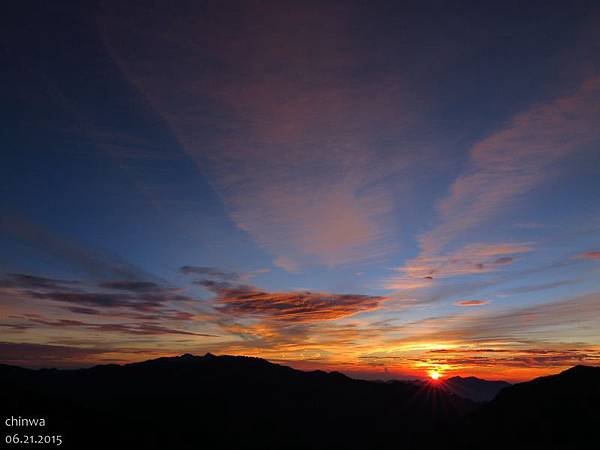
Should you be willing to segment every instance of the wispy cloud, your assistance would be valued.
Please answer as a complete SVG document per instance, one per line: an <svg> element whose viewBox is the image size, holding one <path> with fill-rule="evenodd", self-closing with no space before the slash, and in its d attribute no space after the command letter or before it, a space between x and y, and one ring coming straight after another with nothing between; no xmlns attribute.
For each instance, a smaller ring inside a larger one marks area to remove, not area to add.
<svg viewBox="0 0 600 450"><path fill-rule="evenodd" d="M0 359L3 363L24 366L45 367L56 367L57 363L62 366L88 364L92 361L97 361L98 356L107 354L113 351L110 347L81 347L50 345L43 344L21 343L0 342Z"/></svg>
<svg viewBox="0 0 600 450"><path fill-rule="evenodd" d="M30 221L21 215L7 211L3 211L0 215L0 232L12 238L25 243L44 254L49 255L57 260L67 264L79 272L83 272L96 279L112 279L116 278L127 279L132 279L144 277L149 277L149 274L119 257L108 253L89 249L75 240L58 235Z"/></svg>
<svg viewBox="0 0 600 450"><path fill-rule="evenodd" d="M497 244L470 244L461 249L443 254L429 256L421 255L406 262L404 266L398 270L401 274L390 277L387 283L387 288L407 290L431 286L435 280L467 275L482 274L497 271L512 264L519 255L527 253L533 250L533 245L525 243L518 244L508 243L501 243Z"/></svg>
<svg viewBox="0 0 600 450"><path fill-rule="evenodd" d="M211 334L201 333L171 328L158 324L156 320L143 322L139 321L127 323L119 322L106 323L90 322L68 319L54 319L46 318L38 314L28 314L21 317L17 316L12 316L10 318L21 319L41 325L63 329L68 328L80 328L85 330L122 333L133 335L170 335L168 334L180 335L210 337L219 337Z"/></svg>
<svg viewBox="0 0 600 450"><path fill-rule="evenodd" d="M569 280L564 280L553 282L521 286L501 291L498 295L503 296L528 293L546 290L564 286L573 285L582 281L579 279L571 279Z"/></svg>
<svg viewBox="0 0 600 450"><path fill-rule="evenodd" d="M498 367L513 369L536 369L561 368L581 364L596 365L600 360L600 347L594 346L575 348L568 344L558 344L548 348L541 348L521 346L510 350L488 349L477 349L461 348L446 350L430 350L427 358L430 364L435 365L458 367L469 367L488 368L493 371Z"/></svg>
<svg viewBox="0 0 600 450"><path fill-rule="evenodd" d="M0 280L0 288L35 289L40 289L44 290L51 289L57 289L70 290L80 285L80 281L70 280L66 280L37 276L29 274L11 273Z"/></svg>
<svg viewBox="0 0 600 450"><path fill-rule="evenodd" d="M103 288L120 291L127 291L136 293L140 293L155 292L165 291L165 289L159 286L157 283L145 281L132 281L128 280L122 281L114 281L102 283L99 286Z"/></svg>
<svg viewBox="0 0 600 450"><path fill-rule="evenodd" d="M132 81L166 119L189 154L208 175L236 224L274 255L277 266L294 272L308 263L334 265L380 257L390 252L395 241L392 213L397 208L408 181L408 171L427 156L429 146L419 141L420 152L411 152L409 147L416 132L414 125L421 104L402 80L401 68L381 70L375 52L354 39L352 23L361 14L353 5L324 4L315 9L300 3L250 3L236 8L235 17L222 18L225 10L204 6L201 14L190 12L175 24L161 19L158 29L151 10L136 11L136 23L126 21L131 14L108 14L102 19L110 51ZM388 144L376 146L376 142L395 142L393 151L387 151ZM145 20L154 23L151 35L146 32ZM179 70L163 72L173 61ZM212 132L208 143L206 129Z"/></svg>
<svg viewBox="0 0 600 450"><path fill-rule="evenodd" d="M184 274L189 275L194 275L198 276L202 278L215 278L219 279L223 281L239 281L242 277L239 273L235 272L228 271L224 271L218 268L212 267L199 266L195 266L185 265L180 268L179 271Z"/></svg>
<svg viewBox="0 0 600 450"><path fill-rule="evenodd" d="M600 304L599 294L590 294L559 301L498 312L479 307L488 303L485 299L464 299L456 303L461 313L407 322L401 315L376 321L369 315L359 315L380 308L387 298L374 296L285 291L273 292L222 278L239 280L226 270L188 270L192 280L215 294L209 302L215 310L203 315L176 306L181 304L189 306L186 300L165 301L151 310L135 308L129 301L118 307L101 303L92 305L47 298L55 289L61 293L66 286L78 293L94 288L128 298L155 294L142 279L129 284L119 280L92 286L78 280L62 280L30 275L7 276L1 284L2 292L19 299L20 312L6 315L0 324L8 336L26 336L28 340L43 339L48 343L55 339L75 345L75 349L58 350L56 362L63 366L102 359L131 360L127 345L140 349L152 348L153 353L168 354L173 345L182 346L188 351L200 350L257 355L303 367L331 367L356 373L373 372L375 367L390 367L390 373L419 373L431 366L484 375L503 366L513 378L529 377L536 370L561 367L576 362L592 363L600 358L600 351L595 343ZM45 359L27 361L37 350L36 343L20 357L14 357L16 347L2 360L27 365L44 363ZM90 332L99 337L106 336L106 349L82 351ZM39 309L45 303L58 307L62 314L50 309L46 315ZM31 296L31 292L45 292L44 296ZM31 301L35 312L25 310ZM115 336L121 336L125 344L115 341ZM158 286L160 292L171 289Z"/></svg>
<svg viewBox="0 0 600 450"><path fill-rule="evenodd" d="M600 76L586 80L575 92L536 106L514 117L506 127L476 144L471 151L467 170L452 183L449 194L439 202L438 207L441 222L430 231L422 235L419 240L423 254L429 256L438 254L451 240L465 232L496 217L521 195L535 188L558 172L556 164L568 156L597 140L600 136L600 132L597 125L600 121Z"/></svg>
<svg viewBox="0 0 600 450"><path fill-rule="evenodd" d="M0 342L0 363L36 368L72 367L76 368L95 365L99 363L122 363L137 359L150 357L154 355L161 356L166 353L162 350L137 348L106 344L100 344L96 342L74 345L69 340L65 340L68 345L52 344Z"/></svg>
<svg viewBox="0 0 600 450"><path fill-rule="evenodd" d="M456 306L465 307L473 307L482 306L487 304L490 302L487 300L461 300L454 303Z"/></svg>
<svg viewBox="0 0 600 450"><path fill-rule="evenodd" d="M441 279L494 272L509 266L519 257L534 250L532 243L468 244L458 249L447 250L452 242L459 239L464 240L467 233L497 217L523 195L560 173L558 163L595 142L600 136L597 125L600 120L600 78L589 78L573 92L536 105L517 115L503 128L477 143L471 150L465 172L453 181L447 196L438 202L439 223L429 231L419 236L420 252L418 256L405 262L398 270L399 274L388 278L386 285L389 289L400 290L411 296L418 290L429 290ZM580 255L581 258L596 259L594 250Z"/></svg>
<svg viewBox="0 0 600 450"><path fill-rule="evenodd" d="M579 256L582 258L592 260L600 260L600 251L586 251L588 252L581 253Z"/></svg>
<svg viewBox="0 0 600 450"><path fill-rule="evenodd" d="M476 343L488 341L523 342L538 339L558 341L565 339L584 342L590 338L595 339L595 328L600 325L600 294L594 293L563 300L531 306L516 308L508 311L483 314L461 315L436 318L414 325L420 327L419 338L425 341L440 341L450 344L454 342L465 342ZM554 330L550 335L549 330Z"/></svg>
<svg viewBox="0 0 600 450"><path fill-rule="evenodd" d="M501 369L503 378L522 380L577 364L596 364L600 359L600 347L595 340L595 331L599 325L598 293L549 303L499 312L491 312L486 309L460 308L464 313L409 322L388 320L381 322L360 321L321 323L293 324L283 322L283 328L274 323L262 322L245 327L248 338L224 344L227 352L237 354L255 354L303 367L334 367L350 372L373 374L379 366L389 369L385 376L422 375L429 368L436 367L445 371L497 377Z"/></svg>
<svg viewBox="0 0 600 450"><path fill-rule="evenodd" d="M0 280L0 294L11 299L14 308L5 309L0 325L12 337L47 341L59 333L61 337L70 337L75 345L90 333L105 337L110 342L120 339L147 339L165 344L179 338L187 348L195 342L207 349L233 349L260 354L267 352L302 352L334 347L341 335L323 340L318 335L328 336L327 327L318 332L321 325L343 319L347 320L360 313L377 310L386 299L378 296L299 291L268 291L243 282L250 276L213 267L183 266L179 271L190 276L191 283L203 287L214 296L210 299L200 299L187 294L184 289L145 280L115 280L96 283L80 280L64 280L26 274L10 274Z"/></svg>
<svg viewBox="0 0 600 450"><path fill-rule="evenodd" d="M221 289L218 294L217 307L223 312L237 316L252 316L267 317L271 319L301 322L311 322L336 319L375 309L379 307L384 298L374 296L347 294L333 294L309 292L267 292L255 290Z"/></svg>
<svg viewBox="0 0 600 450"><path fill-rule="evenodd" d="M160 285L154 282L142 280L118 280L96 283L80 280L63 280L27 274L10 274L0 279L0 295L14 303L15 311L9 314L5 311L5 319L0 325L17 331L43 327L66 329L76 329L120 333L135 335L165 335L172 334L211 337L216 335L197 330L197 318L202 318L205 314L199 312L195 305L197 300L183 293L181 289ZM82 320L82 315L88 319Z"/></svg>
<svg viewBox="0 0 600 450"><path fill-rule="evenodd" d="M218 270L190 270L188 266L184 266L180 271L197 277L194 282L215 294L213 304L220 313L236 318L251 317L258 317L269 320L282 321L291 321L299 323L309 323L342 318L361 312L377 309L385 299L384 297L352 294L335 294L318 292L302 291L273 292L263 290L251 285L239 283L240 278L237 274L225 273Z"/></svg>
<svg viewBox="0 0 600 450"><path fill-rule="evenodd" d="M547 373L549 369L556 370L575 364L597 364L600 359L600 349L596 331L600 323L600 295L595 293L543 304L518 308L501 312L494 312L468 309L462 314L433 317L411 323L403 323L385 331L386 343L363 354L365 360L385 361L389 367L411 367L423 370L433 367L441 368L446 371L497 376L499 369L505 378L520 380Z"/></svg>

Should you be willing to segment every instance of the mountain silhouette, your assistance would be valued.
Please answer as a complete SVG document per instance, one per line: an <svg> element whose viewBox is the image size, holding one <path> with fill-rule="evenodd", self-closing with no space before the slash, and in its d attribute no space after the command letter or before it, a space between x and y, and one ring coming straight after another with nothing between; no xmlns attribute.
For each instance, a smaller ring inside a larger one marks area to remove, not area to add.
<svg viewBox="0 0 600 450"><path fill-rule="evenodd" d="M455 430L456 440L454 446L458 449L536 449L554 449L569 450L598 448L597 426L600 422L600 367L576 366L557 375L541 377L528 382L521 383L502 389L492 401L484 405L465 419L463 424Z"/></svg>
<svg viewBox="0 0 600 450"><path fill-rule="evenodd" d="M208 354L202 357L190 355L152 360L122 366L108 365L72 370L30 370L7 366L0 367L0 383L3 391L2 416L47 417L47 429L63 435L64 448L102 448L181 449L194 447L212 449L349 449L390 448L421 449L429 435L446 429L475 408L476 404L433 386L417 386L408 382L379 383L352 379L340 373L316 371L304 372L251 357L216 356Z"/></svg>
<svg viewBox="0 0 600 450"><path fill-rule="evenodd" d="M198 448L219 449L436 449L443 448L468 449L498 448L549 449L592 448L582 444L592 435L598 416L595 406L599 405L600 368L576 367L561 374L503 388L492 402L479 403L457 396L442 384L418 383L395 381L382 383L352 379L338 372L300 371L256 358L206 355L196 356L186 354L178 357L162 358L125 365L106 365L83 369L62 370L52 369L33 370L0 364L0 418L10 417L46 418L46 428L2 428L3 432L62 434L64 444L59 448L90 449L122 448L141 449L177 449Z"/></svg>
<svg viewBox="0 0 600 450"><path fill-rule="evenodd" d="M442 388L461 397L480 402L492 400L498 393L502 389L511 385L511 384L505 381L492 381L481 379L474 377L464 377L456 376L444 380L440 384Z"/></svg>

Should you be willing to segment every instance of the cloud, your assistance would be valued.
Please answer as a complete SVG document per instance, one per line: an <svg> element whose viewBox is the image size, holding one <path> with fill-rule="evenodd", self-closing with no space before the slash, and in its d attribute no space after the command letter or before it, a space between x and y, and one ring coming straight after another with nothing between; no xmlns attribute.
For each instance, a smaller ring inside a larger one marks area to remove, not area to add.
<svg viewBox="0 0 600 450"><path fill-rule="evenodd" d="M160 325L154 322L112 323L84 322L86 321L67 319L51 319L43 317L38 314L27 314L21 317L15 316L14 319L21 319L41 325L62 329L69 328L81 328L87 330L106 332L114 332L135 335L166 335L171 334L180 335L210 337L217 337L216 335L189 331L171 328Z"/></svg>
<svg viewBox="0 0 600 450"><path fill-rule="evenodd" d="M350 294L333 294L309 292L266 292L253 287L226 287L214 286L213 289L217 296L215 304L220 311L233 316L253 316L267 318L272 320L291 321L301 323L307 323L338 319L362 312L373 310L378 308L385 297Z"/></svg>
<svg viewBox="0 0 600 450"><path fill-rule="evenodd" d="M565 280L553 282L538 284L522 286L502 291L499 295L510 295L527 293L540 291L544 290L551 289L563 286L576 284L582 281L579 279L574 279L570 280Z"/></svg>
<svg viewBox="0 0 600 450"><path fill-rule="evenodd" d="M240 273L225 271L214 267L194 266L187 265L180 268L180 272L187 275L198 275L202 277L215 278L225 281L238 281L241 277Z"/></svg>
<svg viewBox="0 0 600 450"><path fill-rule="evenodd" d="M575 92L535 106L515 116L505 128L494 133L476 144L471 151L467 170L453 182L448 195L440 201L437 208L441 219L440 224L418 238L425 257L438 254L450 241L464 232L489 221L525 193L532 190L557 173L556 163L600 139L600 132L597 125L600 121L600 76L586 80Z"/></svg>
<svg viewBox="0 0 600 450"><path fill-rule="evenodd" d="M500 257L493 261L492 262L493 265L500 265L511 264L514 260L514 258L510 257Z"/></svg>
<svg viewBox="0 0 600 450"><path fill-rule="evenodd" d="M80 347L25 343L0 342L0 361L5 364L33 367L56 367L57 363L63 366L80 366L87 363L88 365L100 355L108 354L115 350L107 347Z"/></svg>
<svg viewBox="0 0 600 450"><path fill-rule="evenodd" d="M555 348L517 348L509 350L485 349L470 349L430 350L431 356L428 361L433 364L448 365L454 367L467 367L471 366L496 368L500 366L506 368L544 368L565 367L582 364L595 365L600 361L600 348L591 347L587 348L570 348L566 345L556 345Z"/></svg>
<svg viewBox="0 0 600 450"><path fill-rule="evenodd" d="M278 256L274 261L275 265L291 273L298 272L300 269L300 264L293 259L289 257L283 256Z"/></svg>
<svg viewBox="0 0 600 450"><path fill-rule="evenodd" d="M215 187L234 222L271 253L277 265L292 272L310 263L334 265L382 257L393 249L395 226L393 214L408 183L408 173L430 151L413 126L424 103L402 79L402 66L392 70L379 54L355 39L353 23L362 13L352 5L321 4L316 9L300 3L251 2L231 10L204 5L200 11L192 5L175 20L166 19L159 9L146 8L132 12L125 6L107 11L101 18L105 41L117 64L169 124L179 141ZM381 42L396 42L388 36L377 35ZM406 52L406 58L418 58L422 55ZM420 152L410 151L413 145L419 145Z"/></svg>
<svg viewBox="0 0 600 450"><path fill-rule="evenodd" d="M10 330L19 332L27 330L28 330L35 327L34 326L30 324L24 323L0 323L0 327L2 327Z"/></svg>
<svg viewBox="0 0 600 450"><path fill-rule="evenodd" d="M187 299L183 296L167 294L161 292L138 295L104 292L72 292L54 291L36 292L29 292L29 297L63 303L104 308L132 308L141 311L151 311L159 308L169 302Z"/></svg>
<svg viewBox="0 0 600 450"><path fill-rule="evenodd" d="M162 290L159 285L153 282L143 281L113 281L111 282L100 283L100 287L103 288L117 290L137 292L154 292Z"/></svg>
<svg viewBox="0 0 600 450"><path fill-rule="evenodd" d="M519 308L499 313L467 308L465 313L409 322L403 321L401 317L371 322L365 317L343 322L259 321L243 326L244 339L218 344L219 351L235 354L253 354L301 367L334 367L338 370L373 374L373 361L380 367L386 366L391 374L403 374L422 375L430 365L442 366L445 370L484 377L496 376L501 369L503 378L522 380L577 363L596 364L600 359L600 347L594 344L595 332L598 326L598 295L588 297L584 296L533 307Z"/></svg>
<svg viewBox="0 0 600 450"><path fill-rule="evenodd" d="M455 301L454 305L464 307L469 307L480 306L488 304L490 302L487 300L461 300L456 302Z"/></svg>
<svg viewBox="0 0 600 450"><path fill-rule="evenodd" d="M367 360L384 361L390 367L411 368L422 372L431 367L441 367L450 372L466 373L488 377L497 375L501 371L505 379L523 380L549 373L548 369L559 370L574 364L597 364L600 360L600 346L597 342L597 330L600 325L600 293L594 293L557 301L498 312L467 308L465 313L428 318L408 323L390 324L387 329L377 330L385 336L377 339L378 345L366 349L362 356Z"/></svg>
<svg viewBox="0 0 600 450"><path fill-rule="evenodd" d="M32 368L78 368L96 365L100 363L125 363L155 356L172 355L172 352L154 348L147 348L125 347L120 345L103 344L92 342L85 344L73 344L68 338L65 342L47 343L26 343L0 342L0 363Z"/></svg>
<svg viewBox="0 0 600 450"><path fill-rule="evenodd" d="M76 314L97 315L101 314L100 310L84 307L69 307L66 309Z"/></svg>
<svg viewBox="0 0 600 450"><path fill-rule="evenodd" d="M63 331L66 335L94 332L123 334L133 336L161 336L172 335L196 337L219 337L212 331L218 329L215 321L209 321L214 314L203 312L201 308L197 308L198 300L182 293L181 289L143 280L114 280L96 284L86 281L63 280L32 275L20 274L10 274L0 279L0 294L14 302L11 308L0 326L17 333L35 329L35 335L44 335L42 330L51 328ZM204 332L208 328L212 332Z"/></svg>
<svg viewBox="0 0 600 450"><path fill-rule="evenodd" d="M448 343L459 342L468 342L474 344L481 342L497 341L502 342L524 342L533 340L539 337L549 341L555 341L563 339L586 341L588 339L595 339L597 330L600 325L600 293L593 293L559 301L531 306L518 308L503 312L470 315L448 316L415 323L414 327L420 327L418 339L431 342L440 341Z"/></svg>
<svg viewBox="0 0 600 450"><path fill-rule="evenodd" d="M62 330L67 335L84 332L115 333L132 336L178 336L222 338L216 330L222 331L228 338L241 339L247 348L276 348L295 346L309 338L310 328L322 322L351 317L356 314L377 309L386 298L382 297L353 294L333 294L318 292L269 292L241 282L245 276L215 268L184 266L181 271L194 277L193 282L205 288L215 295L209 304L183 294L181 289L169 287L142 280L115 280L94 284L79 281L66 284L62 280L31 276L7 276L0 280L0 287L14 298L19 298L18 311L0 325L17 333L35 328L37 333L43 333L44 329ZM51 309L44 313L45 306L44 301L49 306L56 304L64 314ZM35 313L27 312L27 305L35 301ZM194 312L196 304L203 305L204 312Z"/></svg>
<svg viewBox="0 0 600 450"><path fill-rule="evenodd" d="M0 231L35 248L35 249L69 264L78 271L82 271L96 279L125 279L148 278L148 274L138 268L116 256L105 252L91 251L74 240L65 238L50 232L43 227L39 226L16 214L3 210L0 216Z"/></svg>
<svg viewBox="0 0 600 450"><path fill-rule="evenodd" d="M178 289L161 286L153 282L134 280L119 280L100 283L97 287L92 285L85 285L80 281L62 280L23 274L9 274L0 280L0 290L14 290L22 295L31 298L69 304L69 308L83 307L88 309L87 314L91 313L89 307L106 308L131 308L141 311L156 311L168 303L189 300L189 297L180 294Z"/></svg>
<svg viewBox="0 0 600 450"><path fill-rule="evenodd" d="M591 362L600 355L600 350L593 345L600 315L598 293L555 302L493 313L484 308L462 308L460 314L406 323L401 315L383 320L359 313L377 310L387 298L362 295L313 292L271 292L249 285L204 278L200 275L192 275L216 296L209 302L216 310L200 318L191 311L177 309L180 301L168 302L150 313L133 308L89 307L57 303L69 316L51 310L43 313L35 303L35 313L10 314L0 325L12 339L22 339L23 333L52 341L59 332L62 343L69 341L81 346L89 336L105 338L100 342L135 342L137 347L157 351L159 345L185 345L186 349L238 354L250 354L292 363L298 367L332 367L354 373L374 371L371 359L389 368L392 374L404 370L417 375L426 364L443 364L475 374L501 367L515 371L514 377L528 378L532 372L522 373L523 364L531 364L531 368L547 369L576 361ZM65 356L65 363L58 359L52 365L84 364L113 356L100 354L78 359ZM42 281L42 292L61 286L61 280L48 278L53 282ZM100 288L80 281L71 285L77 292ZM107 289L107 293L138 296L146 293ZM26 308L29 301L45 300L20 296L19 306ZM555 354L543 353L541 349L557 351ZM25 296L30 291L24 288L19 294ZM126 358L126 354L117 352L117 358ZM576 354L569 350L574 348L582 350ZM31 278L19 277L20 283ZM473 303L485 300L462 300ZM493 367L493 358L498 358L497 364ZM168 293L170 288L159 286ZM38 279L30 283L40 285ZM448 350L435 353L430 350Z"/></svg>
<svg viewBox="0 0 600 450"><path fill-rule="evenodd" d="M467 168L451 185L448 195L438 203L439 224L419 237L420 253L397 270L401 273L387 280L386 287L403 291L407 295L415 295L416 290L430 290L437 280L460 276L482 274L496 271L513 264L516 255L530 252L534 247L530 244L471 244L457 250L446 250L451 241L464 237L466 232L488 222L500 214L522 195L537 187L557 173L560 162L598 140L600 136L597 125L600 120L600 104L596 100L600 95L600 78L591 78L578 87L574 92L534 106L514 117L507 126L477 143L471 150ZM587 252L582 258L594 259L594 252ZM472 284L476 288L482 284Z"/></svg>
<svg viewBox="0 0 600 450"><path fill-rule="evenodd" d="M582 253L579 256L582 258L586 259L595 260L600 260L600 251L590 251Z"/></svg>
<svg viewBox="0 0 600 450"><path fill-rule="evenodd" d="M230 317L260 317L268 320L287 321L294 321L300 323L308 323L336 319L378 308L384 297L352 294L333 294L305 291L269 292L249 284L239 283L243 279L237 274L222 271L215 268L192 268L185 266L180 270L184 273L200 276L193 282L216 294L213 303L218 312Z"/></svg>
<svg viewBox="0 0 600 450"><path fill-rule="evenodd" d="M0 288L15 288L38 289L69 289L74 285L78 285L79 282L71 280L63 280L18 273L11 273L6 277L0 280Z"/></svg>
<svg viewBox="0 0 600 450"><path fill-rule="evenodd" d="M471 244L455 251L433 256L421 255L406 262L404 266L398 270L402 275L391 277L387 283L387 288L409 290L430 287L435 280L467 275L482 274L496 271L512 264L515 260L515 255L529 253L533 248L532 244L522 243L499 243L497 244Z"/></svg>

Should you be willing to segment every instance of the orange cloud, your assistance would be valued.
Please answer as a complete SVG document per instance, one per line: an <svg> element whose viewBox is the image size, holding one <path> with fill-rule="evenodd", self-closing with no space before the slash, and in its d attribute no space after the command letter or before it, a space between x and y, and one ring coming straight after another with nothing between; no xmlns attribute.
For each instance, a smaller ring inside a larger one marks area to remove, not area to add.
<svg viewBox="0 0 600 450"><path fill-rule="evenodd" d="M580 256L581 258L593 260L600 260L600 251L590 251L580 254Z"/></svg>
<svg viewBox="0 0 600 450"><path fill-rule="evenodd" d="M130 304L133 295L141 297L163 293L165 288L145 281L105 281L100 285L90 286L83 282L20 275L4 278L0 287L13 298L18 293L17 311L3 314L1 325L6 346L12 351L11 361L29 365L49 342L71 348L48 348L57 353L53 364L68 365L132 360L136 354L170 355L175 347L184 351L201 353L206 351L263 357L302 368L334 369L370 377L419 376L432 367L442 368L444 373L489 376L501 372L503 378L524 379L579 363L591 364L600 361L600 348L595 343L600 304L597 293L554 302L498 312L461 308L461 314L406 322L401 315L383 320L358 313L376 310L387 299L380 297L304 292L266 292L255 287L237 284L241 276L213 268L186 266L182 271L199 278L194 281L216 293L213 303L217 311L202 315L172 309L176 305L190 305L183 299L166 301L152 312L136 311ZM129 300L124 306L114 306L112 297L109 303L96 302L93 309L67 301L27 296L30 290L49 293L67 288L80 292L101 289L122 295ZM54 309L43 316L40 312L41 301ZM9 341L24 341L24 336L33 346L20 346ZM484 300L462 300L472 306L483 304Z"/></svg>
<svg viewBox="0 0 600 450"><path fill-rule="evenodd" d="M219 290L216 305L220 311L236 316L258 316L276 320L293 321L301 323L307 323L328 320L333 320L378 308L384 298L364 295L346 294L332 294L308 292L267 292L254 289L225 288Z"/></svg>
<svg viewBox="0 0 600 450"><path fill-rule="evenodd" d="M213 303L220 313L233 317L259 317L267 319L305 323L337 319L358 313L375 309L386 299L385 297L353 294L334 294L318 292L302 291L269 292L248 284L240 283L240 277L237 273L225 272L214 268L189 266L183 266L179 271L195 278L194 284L201 286L216 295ZM232 325L227 323L227 327ZM223 323L227 322L226 318Z"/></svg>
<svg viewBox="0 0 600 450"><path fill-rule="evenodd" d="M490 302L487 300L462 300L454 303L456 306L467 307L480 306L488 304Z"/></svg>
<svg viewBox="0 0 600 450"><path fill-rule="evenodd" d="M540 335L547 339L549 332L555 342L564 339L587 342L591 339L595 339L596 329L600 324L600 293L593 293L548 303L512 309L508 311L483 314L468 314L436 318L418 322L413 325L415 333L409 340L478 343L488 341L521 342L530 341Z"/></svg>
<svg viewBox="0 0 600 450"><path fill-rule="evenodd" d="M512 348L470 348L466 345L453 349L430 350L424 358L432 365L438 365L452 368L452 372L474 374L490 378L499 378L511 381L519 381L547 374L553 371L559 371L572 366L581 364L596 365L600 362L600 347L593 345L575 348L568 344L551 344L540 348L534 344L514 345Z"/></svg>

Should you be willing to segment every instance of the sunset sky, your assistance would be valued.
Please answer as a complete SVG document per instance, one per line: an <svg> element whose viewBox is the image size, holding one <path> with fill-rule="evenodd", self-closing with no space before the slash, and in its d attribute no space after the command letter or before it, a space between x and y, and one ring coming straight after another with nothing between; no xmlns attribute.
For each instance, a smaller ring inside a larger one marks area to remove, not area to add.
<svg viewBox="0 0 600 450"><path fill-rule="evenodd" d="M31 367L74 367L135 361L180 353L252 355L299 368L333 370L367 378L424 377L430 371L519 381L579 364L600 365L600 5L596 2L453 2L245 1L40 3L14 6L2 31L2 155L0 193L0 362Z"/></svg>

